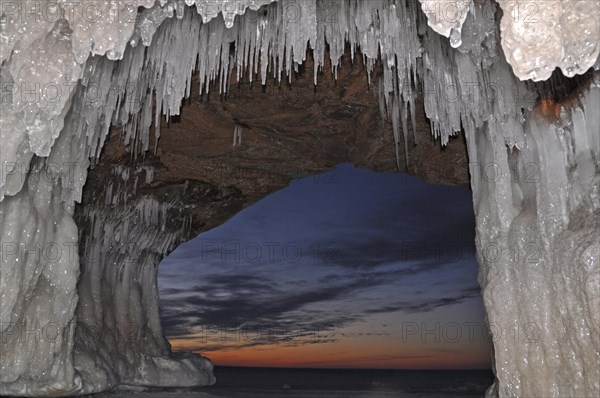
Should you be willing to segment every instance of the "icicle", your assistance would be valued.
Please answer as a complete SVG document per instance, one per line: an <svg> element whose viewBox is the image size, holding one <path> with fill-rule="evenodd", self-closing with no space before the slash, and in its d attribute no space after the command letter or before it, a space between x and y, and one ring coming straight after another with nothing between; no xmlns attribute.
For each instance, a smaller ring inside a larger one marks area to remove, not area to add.
<svg viewBox="0 0 600 398"><path fill-rule="evenodd" d="M154 167L150 166L144 166L143 168L145 172L145 183L147 184L151 184L153 180L154 174Z"/></svg>
<svg viewBox="0 0 600 398"><path fill-rule="evenodd" d="M410 111L410 115L412 124L413 136L414 145L418 144L417 143L417 139L416 118L415 105L414 98L409 101Z"/></svg>
<svg viewBox="0 0 600 398"><path fill-rule="evenodd" d="M110 180L106 189L105 196L105 205L111 205L113 200L113 194L112 192L113 188L113 184Z"/></svg>
<svg viewBox="0 0 600 398"><path fill-rule="evenodd" d="M392 104L391 108L392 110L391 114L393 133L394 137L395 149L396 159L398 170L401 170L400 163L400 154L399 147L400 143L398 122L400 117L399 112L399 107L397 98L393 97L392 100Z"/></svg>
<svg viewBox="0 0 600 398"><path fill-rule="evenodd" d="M400 108L400 116L402 123L402 129L404 141L404 146L405 158L407 169L407 171L409 166L408 149L408 138L407 115L407 104L404 100Z"/></svg>
<svg viewBox="0 0 600 398"><path fill-rule="evenodd" d="M236 125L234 128L233 142L233 146L234 148L237 146L241 146L242 142L242 134L243 128L241 125L237 124Z"/></svg>

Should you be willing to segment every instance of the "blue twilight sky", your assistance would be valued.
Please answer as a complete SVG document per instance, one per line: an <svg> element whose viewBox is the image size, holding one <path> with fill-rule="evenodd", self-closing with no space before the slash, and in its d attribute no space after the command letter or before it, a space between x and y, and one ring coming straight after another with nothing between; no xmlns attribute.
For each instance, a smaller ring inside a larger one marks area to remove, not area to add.
<svg viewBox="0 0 600 398"><path fill-rule="evenodd" d="M482 368L490 365L490 343L484 329L484 311L477 281L477 265L474 243L474 219L470 190L430 184L400 173L378 173L343 164L328 173L293 181L289 187L272 194L241 212L226 223L202 234L177 248L159 267L162 328L175 349L186 349L202 353L221 365L410 368Z"/></svg>

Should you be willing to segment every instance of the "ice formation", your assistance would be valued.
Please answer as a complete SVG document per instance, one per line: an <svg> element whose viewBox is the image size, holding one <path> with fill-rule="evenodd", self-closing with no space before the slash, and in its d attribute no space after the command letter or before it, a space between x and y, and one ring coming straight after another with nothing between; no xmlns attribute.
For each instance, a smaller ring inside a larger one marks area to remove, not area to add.
<svg viewBox="0 0 600 398"><path fill-rule="evenodd" d="M201 385L213 382L211 364L201 356L173 357L159 325L156 290L156 267L161 257L178 244L187 222L176 217L178 202L164 203L148 197L131 201L119 181L141 178L142 169L117 169L104 197L81 205L77 222L89 226L79 234L73 216L91 162L98 158L111 125L123 127L125 142L135 156L149 150L151 127L158 138L161 117L179 114L182 99L191 93L191 75L197 66L201 90L207 91L215 80L220 91L227 90L232 70L241 78L265 80L269 72L281 79L305 60L307 46L312 50L316 64L322 68L327 48L334 72L348 44L353 58L360 51L370 75L380 59L384 69L379 88L381 109L391 115L397 149L406 138L420 91L434 134L443 143L463 129L467 138L477 225L477 244L481 267L480 281L494 337L496 381L489 396L598 396L600 392L599 268L600 166L600 95L597 81L576 108L564 107L559 124L536 119L532 110L537 91L518 79L545 79L556 65L567 75L581 74L597 62L599 47L598 2L581 0L537 2L539 23L531 26L525 18L511 18L513 2L499 1L504 13L499 29L497 4L486 0L453 2L457 12L448 18L446 1L345 0L338 3L316 0L281 1L259 0L142 0L89 2L3 2L0 18L2 109L0 117L0 234L2 241L0 272L0 395L70 395L101 391L120 383L139 385ZM152 180L152 172L147 169L143 178Z"/></svg>
<svg viewBox="0 0 600 398"><path fill-rule="evenodd" d="M570 77L584 72L594 65L600 53L600 1L562 1L554 0L539 2L518 2L511 0L498 0L504 14L501 24L503 50L516 75L522 79L545 80L549 78L555 68L559 67L566 76Z"/></svg>
<svg viewBox="0 0 600 398"><path fill-rule="evenodd" d="M585 72L595 63L600 53L600 2L593 0L549 0L541 2L529 1L497 0L504 14L501 20L502 45L506 58L512 67L516 76L523 80L530 79L536 81L548 79L556 67L560 68L565 75L571 77ZM460 47L462 43L461 30L469 11L474 5L474 0L419 0L431 28L439 34L449 37L452 47ZM485 18L493 18L495 7L486 7L481 15Z"/></svg>
<svg viewBox="0 0 600 398"><path fill-rule="evenodd" d="M450 38L450 42L453 48L459 47L462 44L461 37L462 26L470 9L473 5L473 0L450 1L446 0L418 0L421 2L423 11L428 18L428 24L433 30L442 35Z"/></svg>

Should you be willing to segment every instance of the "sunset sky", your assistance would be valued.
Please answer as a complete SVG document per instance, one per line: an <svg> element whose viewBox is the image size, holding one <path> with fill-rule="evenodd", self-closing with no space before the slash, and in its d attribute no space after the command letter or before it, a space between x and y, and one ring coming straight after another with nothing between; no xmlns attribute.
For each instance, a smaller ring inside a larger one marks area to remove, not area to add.
<svg viewBox="0 0 600 398"><path fill-rule="evenodd" d="M400 173L377 173L345 164L328 173L293 181L289 187L273 194L243 211L226 223L182 245L161 263L159 270L161 317L165 334L175 350L191 350L209 357L216 365L361 368L489 368L491 345L484 326L484 311L477 281L477 265L474 243L474 219L470 190L429 184Z"/></svg>

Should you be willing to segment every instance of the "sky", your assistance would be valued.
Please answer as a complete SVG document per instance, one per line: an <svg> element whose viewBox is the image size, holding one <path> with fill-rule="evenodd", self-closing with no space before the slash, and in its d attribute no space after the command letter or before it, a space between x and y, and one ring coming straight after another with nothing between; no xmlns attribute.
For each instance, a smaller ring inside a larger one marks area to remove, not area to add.
<svg viewBox="0 0 600 398"><path fill-rule="evenodd" d="M477 278L477 263L474 244L475 228L471 194L468 189L427 184L416 178L400 173L378 173L343 163L330 172L292 181L289 186L248 207L227 222L181 245L159 265L159 290L163 330L175 350L189 350L209 357L215 365L335 368L457 369L490 368L491 343L484 326L484 311Z"/></svg>

